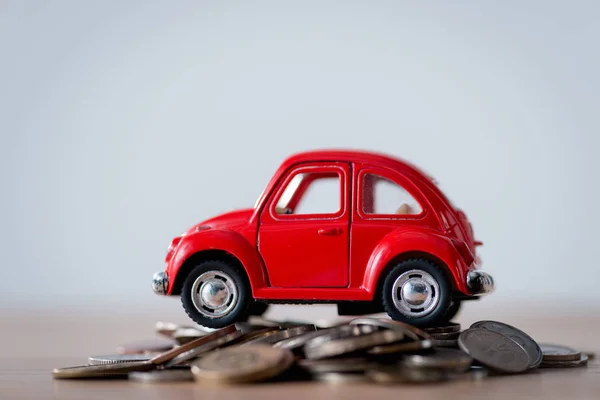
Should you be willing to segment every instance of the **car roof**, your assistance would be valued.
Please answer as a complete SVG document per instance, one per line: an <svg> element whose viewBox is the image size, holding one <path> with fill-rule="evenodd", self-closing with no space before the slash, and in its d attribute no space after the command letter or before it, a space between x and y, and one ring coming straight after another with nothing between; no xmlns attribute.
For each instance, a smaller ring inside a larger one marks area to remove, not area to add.
<svg viewBox="0 0 600 400"><path fill-rule="evenodd" d="M398 170L405 173L407 172L419 175L430 180L434 179L412 164L406 161L396 157L382 153L362 150L338 149L329 149L327 150L316 150L297 153L289 157L282 163L282 167L285 169L295 164L307 162L324 161L334 161L369 164Z"/></svg>

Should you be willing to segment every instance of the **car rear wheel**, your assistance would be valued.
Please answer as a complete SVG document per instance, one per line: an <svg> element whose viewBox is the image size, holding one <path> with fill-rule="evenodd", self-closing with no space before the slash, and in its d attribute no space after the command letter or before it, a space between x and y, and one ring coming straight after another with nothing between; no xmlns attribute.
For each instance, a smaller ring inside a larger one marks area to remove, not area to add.
<svg viewBox="0 0 600 400"><path fill-rule="evenodd" d="M418 326L429 326L446 322L450 318L446 315L451 303L451 291L450 285L443 271L430 261L423 259L410 259L395 265L383 281L382 299L385 310L392 319Z"/></svg>
<svg viewBox="0 0 600 400"><path fill-rule="evenodd" d="M201 262L195 266L186 278L182 289L181 298L183 306L187 314L196 322L201 325L212 328L221 328L246 318L248 314L248 309L251 299L250 288L245 274L232 263L219 260Z"/></svg>

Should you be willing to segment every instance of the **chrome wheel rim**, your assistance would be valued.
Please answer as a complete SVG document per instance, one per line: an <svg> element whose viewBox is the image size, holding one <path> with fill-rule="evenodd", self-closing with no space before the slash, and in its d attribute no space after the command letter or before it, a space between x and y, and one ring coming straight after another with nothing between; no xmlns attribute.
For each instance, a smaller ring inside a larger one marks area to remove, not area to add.
<svg viewBox="0 0 600 400"><path fill-rule="evenodd" d="M399 312L408 317L423 317L433 312L439 303L440 299L440 292L438 283L432 275L424 271L415 269L402 273L394 282L392 286L392 297L394 305Z"/></svg>
<svg viewBox="0 0 600 400"><path fill-rule="evenodd" d="M220 318L226 316L233 310L237 303L238 299L238 291L235 283L229 275L221 271L209 271L200 275L194 282L191 289L191 293L192 301L196 309L204 316L211 318Z"/></svg>

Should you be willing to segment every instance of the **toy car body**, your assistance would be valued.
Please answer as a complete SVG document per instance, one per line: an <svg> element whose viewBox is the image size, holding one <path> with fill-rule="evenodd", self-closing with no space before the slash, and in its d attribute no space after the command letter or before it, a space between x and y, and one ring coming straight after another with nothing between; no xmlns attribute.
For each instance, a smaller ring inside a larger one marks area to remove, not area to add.
<svg viewBox="0 0 600 400"><path fill-rule="evenodd" d="M330 150L306 152L294 155L284 161L263 192L254 207L231 212L203 221L172 241L166 257L166 271L154 274L153 288L156 293L167 295L181 295L184 308L191 318L201 325L217 328L242 320L249 315L263 313L268 303L337 303L340 314L351 315L385 310L392 319L422 326L445 322L454 316L463 300L476 299L479 295L493 291L494 285L491 276L478 270L477 243L465 214L450 203L431 178L406 162L382 154L359 151Z"/></svg>

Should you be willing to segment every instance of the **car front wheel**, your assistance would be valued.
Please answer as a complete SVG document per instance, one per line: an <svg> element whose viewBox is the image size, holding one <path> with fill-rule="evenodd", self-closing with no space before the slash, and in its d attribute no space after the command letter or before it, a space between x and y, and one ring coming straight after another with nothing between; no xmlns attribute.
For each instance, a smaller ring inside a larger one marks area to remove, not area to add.
<svg viewBox="0 0 600 400"><path fill-rule="evenodd" d="M244 272L239 270L233 263L218 260L202 262L195 266L185 280L181 294L181 298L183 306L188 315L196 322L201 325L212 328L221 328L241 320L246 319L251 298L250 289Z"/></svg>
<svg viewBox="0 0 600 400"><path fill-rule="evenodd" d="M395 265L385 278L383 284L382 299L385 310L392 319L417 326L429 326L443 323L448 321L447 312L451 302L451 290L449 282L442 270L430 261L423 259L410 259Z"/></svg>

